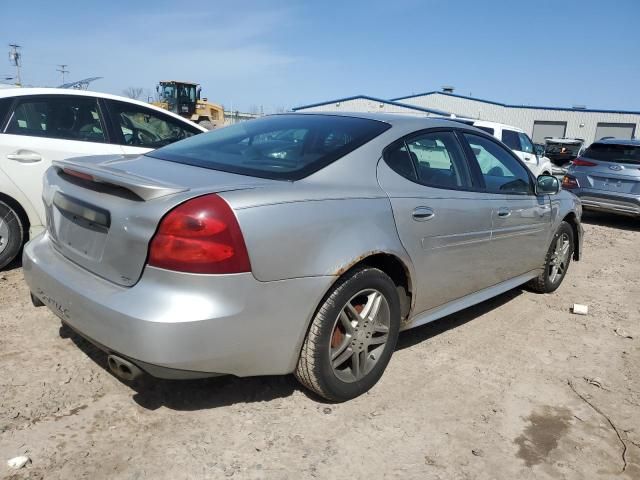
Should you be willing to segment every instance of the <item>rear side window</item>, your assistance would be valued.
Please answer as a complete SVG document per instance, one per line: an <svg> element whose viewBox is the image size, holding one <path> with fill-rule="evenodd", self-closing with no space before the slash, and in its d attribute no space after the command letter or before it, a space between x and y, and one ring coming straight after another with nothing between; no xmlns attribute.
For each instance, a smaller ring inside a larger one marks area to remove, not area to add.
<svg viewBox="0 0 640 480"><path fill-rule="evenodd" d="M464 155L461 147L453 132L439 131L419 134L408 138L404 141L393 144L385 150L384 155L385 162L397 173L411 181L431 187L460 189L470 187L470 177Z"/></svg>
<svg viewBox="0 0 640 480"><path fill-rule="evenodd" d="M113 118L117 137L115 142L123 145L153 149L162 147L203 132L199 129L163 113L134 104L119 101L107 100Z"/></svg>
<svg viewBox="0 0 640 480"><path fill-rule="evenodd" d="M190 138L147 154L155 158L234 173L265 178L292 180L303 178L346 155L391 127L387 123L374 120L341 116L292 114L272 116L240 123Z"/></svg>
<svg viewBox="0 0 640 480"><path fill-rule="evenodd" d="M600 161L621 163L640 164L640 145L606 144L594 143L584 151L583 156L592 159Z"/></svg>
<svg viewBox="0 0 640 480"><path fill-rule="evenodd" d="M51 97L23 98L19 99L10 117L5 133L20 135L44 137L58 139L105 143L104 124L95 98L79 96L56 96Z"/></svg>
<svg viewBox="0 0 640 480"><path fill-rule="evenodd" d="M510 149L518 151L522 151L519 137L518 132L506 129L503 129L502 132L502 139L501 137L502 142L510 148Z"/></svg>
<svg viewBox="0 0 640 480"><path fill-rule="evenodd" d="M13 98L0 98L0 128L2 128L7 117L13 100Z"/></svg>

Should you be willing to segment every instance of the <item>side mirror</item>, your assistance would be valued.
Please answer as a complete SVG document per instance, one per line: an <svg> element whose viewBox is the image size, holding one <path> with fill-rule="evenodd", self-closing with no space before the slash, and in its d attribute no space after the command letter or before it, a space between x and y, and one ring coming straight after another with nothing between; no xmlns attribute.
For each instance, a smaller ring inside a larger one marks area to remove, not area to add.
<svg viewBox="0 0 640 480"><path fill-rule="evenodd" d="M557 194L560 190L560 181L556 177L549 175L541 175L537 177L536 186L536 194L539 195L548 194L552 195Z"/></svg>

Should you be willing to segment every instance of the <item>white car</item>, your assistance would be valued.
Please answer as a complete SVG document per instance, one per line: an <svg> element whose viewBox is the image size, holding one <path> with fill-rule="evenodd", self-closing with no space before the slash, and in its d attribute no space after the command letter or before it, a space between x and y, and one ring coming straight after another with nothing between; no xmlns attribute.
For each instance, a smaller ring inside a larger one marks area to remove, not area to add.
<svg viewBox="0 0 640 480"><path fill-rule="evenodd" d="M38 234L45 226L45 213L42 201L42 177L52 161L89 155L114 154L139 154L208 130L177 115L146 103L108 94L76 90L44 88L13 88L0 90L0 270L13 260L26 240Z"/></svg>
<svg viewBox="0 0 640 480"><path fill-rule="evenodd" d="M552 162L546 157L541 157L536 154L533 143L527 134L521 128L489 121L475 120L472 125L483 130L500 140L514 152L536 176L543 175L552 175Z"/></svg>
<svg viewBox="0 0 640 480"><path fill-rule="evenodd" d="M488 133L501 141L506 145L520 158L536 177L540 175L552 175L553 171L553 166L549 158L537 156L533 143L527 134L520 128L495 122L480 120L455 118L455 120L472 125Z"/></svg>

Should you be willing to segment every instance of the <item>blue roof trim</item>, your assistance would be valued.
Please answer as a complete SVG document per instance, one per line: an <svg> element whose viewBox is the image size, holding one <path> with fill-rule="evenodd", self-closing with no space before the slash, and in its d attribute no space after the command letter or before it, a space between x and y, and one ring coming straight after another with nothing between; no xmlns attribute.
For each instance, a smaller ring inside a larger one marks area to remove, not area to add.
<svg viewBox="0 0 640 480"><path fill-rule="evenodd" d="M430 109L413 105L406 104L389 100L382 99L365 95L356 95L348 97L333 100L316 103L292 108L292 111L296 111L335 103L344 102L357 99L363 99L382 103L424 112L447 116L451 115L447 112L435 109Z"/></svg>
<svg viewBox="0 0 640 480"><path fill-rule="evenodd" d="M578 109L566 107L533 106L531 105L512 105L488 100L467 96L437 91L430 91L428 92L390 99L390 102L395 102L408 99L436 94L476 101L483 103L495 105L507 108L520 108L529 109L552 110L560 111L583 112L602 113L625 114L640 115L640 111L611 110L603 109Z"/></svg>

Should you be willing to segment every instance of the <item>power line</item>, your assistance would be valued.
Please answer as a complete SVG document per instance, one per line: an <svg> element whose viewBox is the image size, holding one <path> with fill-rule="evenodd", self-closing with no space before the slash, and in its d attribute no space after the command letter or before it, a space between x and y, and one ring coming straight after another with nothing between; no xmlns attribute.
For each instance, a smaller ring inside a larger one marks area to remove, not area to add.
<svg viewBox="0 0 640 480"><path fill-rule="evenodd" d="M62 84L65 84L65 74L70 72L65 68L69 65L65 64L58 64L58 65L60 68L56 70L61 73L62 77Z"/></svg>
<svg viewBox="0 0 640 480"><path fill-rule="evenodd" d="M9 52L9 60L12 65L16 67L16 85L20 86L22 82L21 81L21 74L20 70L21 62L22 55L19 50L22 46L15 44L8 44L11 49Z"/></svg>

